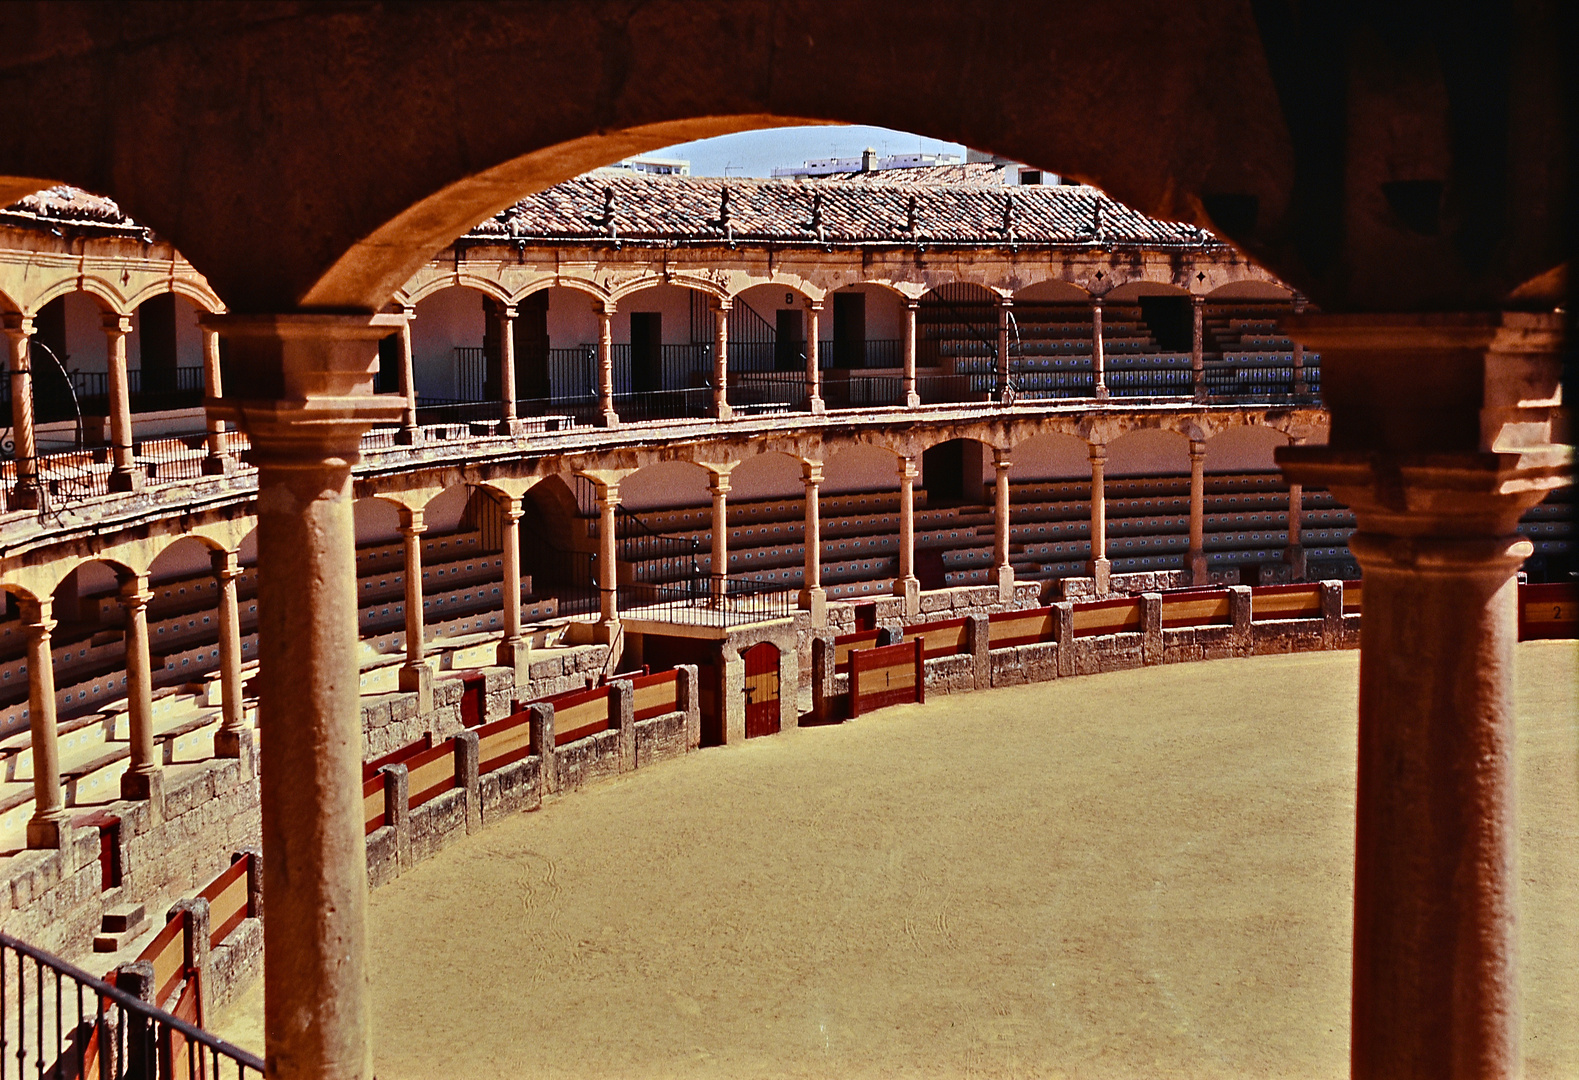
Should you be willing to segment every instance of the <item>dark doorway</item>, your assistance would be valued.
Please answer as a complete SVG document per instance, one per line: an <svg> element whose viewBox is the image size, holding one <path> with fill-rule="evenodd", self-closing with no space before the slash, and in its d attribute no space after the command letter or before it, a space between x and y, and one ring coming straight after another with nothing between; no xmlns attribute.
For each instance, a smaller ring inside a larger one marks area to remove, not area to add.
<svg viewBox="0 0 1579 1080"><path fill-rule="evenodd" d="M544 290L532 294L521 300L517 307L517 316L514 323L514 338L517 393L522 400L548 399L551 395L548 368L550 343L548 329L549 293Z"/></svg>
<svg viewBox="0 0 1579 1080"><path fill-rule="evenodd" d="M662 339L661 312L633 312L630 317L631 389L633 393L650 393L662 389L661 347Z"/></svg>
<svg viewBox="0 0 1579 1080"><path fill-rule="evenodd" d="M780 696L779 673L780 650L771 643L761 642L747 650L744 655L745 736L750 738L777 733L780 729Z"/></svg>
<svg viewBox="0 0 1579 1080"><path fill-rule="evenodd" d="M926 493L929 505L941 502L962 502L965 497L965 444L963 440L951 440L923 451L922 460L921 483Z"/></svg>
<svg viewBox="0 0 1579 1080"><path fill-rule="evenodd" d="M504 311L504 305L486 296L483 300L484 322L483 351L484 358L483 385L479 400L490 401L502 401L502 370L503 348L501 329ZM462 396L467 396L463 389Z"/></svg>
<svg viewBox="0 0 1579 1080"><path fill-rule="evenodd" d="M164 293L148 298L139 309L140 367L140 393L133 400L133 408L138 411L152 411L171 407L177 388L176 298L173 293Z"/></svg>
<svg viewBox="0 0 1579 1080"><path fill-rule="evenodd" d="M876 603L864 603L855 605L854 614L854 632L861 632L877 629Z"/></svg>
<svg viewBox="0 0 1579 1080"><path fill-rule="evenodd" d="M1190 352L1193 347L1193 320L1192 299L1187 296L1147 296L1139 299L1143 321L1161 350L1167 352Z"/></svg>
<svg viewBox="0 0 1579 1080"><path fill-rule="evenodd" d="M401 335L397 333L386 336L379 341L379 361L374 388L374 393L387 394L398 393L400 389L400 377L402 362L400 339Z"/></svg>
<svg viewBox="0 0 1579 1080"><path fill-rule="evenodd" d="M463 685L460 708L463 727L474 728L482 725L486 718L486 682L484 672L465 674L462 679Z"/></svg>
<svg viewBox="0 0 1579 1080"><path fill-rule="evenodd" d="M803 320L801 311L792 309L781 309L777 311L775 341L775 369L781 371L793 371L804 368Z"/></svg>
<svg viewBox="0 0 1579 1080"><path fill-rule="evenodd" d="M56 421L76 418L77 406L73 404L73 392L62 369L69 368L70 357L66 347L65 297L58 297L43 306L34 319L34 330L30 349L33 399L36 422ZM101 398L96 404L101 408L105 407ZM59 360L58 365L50 354Z"/></svg>
<svg viewBox="0 0 1579 1080"><path fill-rule="evenodd" d="M723 711L718 690L722 669L717 662L718 646L716 642L697 639L644 634L642 640L642 661L653 670L666 670L681 664L697 665L700 724L700 746L705 747L723 745L725 738Z"/></svg>
<svg viewBox="0 0 1579 1080"><path fill-rule="evenodd" d="M863 293L834 293L833 355L832 366L843 368L861 368L865 366L865 297Z"/></svg>

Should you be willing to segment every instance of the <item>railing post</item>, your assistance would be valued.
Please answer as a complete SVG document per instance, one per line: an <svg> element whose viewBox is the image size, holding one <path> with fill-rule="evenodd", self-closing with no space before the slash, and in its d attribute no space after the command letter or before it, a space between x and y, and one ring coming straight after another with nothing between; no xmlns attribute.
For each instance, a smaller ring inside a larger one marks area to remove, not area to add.
<svg viewBox="0 0 1579 1080"><path fill-rule="evenodd" d="M559 789L556 754L554 706L550 703L534 703L527 706L530 716L529 723L529 752L540 759L540 786L543 794L555 794Z"/></svg>
<svg viewBox="0 0 1579 1080"><path fill-rule="evenodd" d="M1073 676L1076 671L1074 647L1075 639L1073 624L1073 602L1064 601L1053 605L1052 630L1053 639L1057 644L1057 669L1059 677Z"/></svg>
<svg viewBox="0 0 1579 1080"><path fill-rule="evenodd" d="M911 297L906 297L904 301L904 325L902 369L903 376L902 385L904 404L907 408L917 408L921 404L916 381L917 353L916 331L919 300Z"/></svg>
<svg viewBox="0 0 1579 1080"><path fill-rule="evenodd" d="M1147 666L1161 664L1164 653L1161 617L1162 607L1162 595L1158 593L1143 593L1140 600L1141 608L1142 661Z"/></svg>
<svg viewBox="0 0 1579 1080"><path fill-rule="evenodd" d="M468 834L478 832L482 828L479 777L479 736L475 730L463 730L453 735L453 749L456 787L464 792L466 802L465 827Z"/></svg>
<svg viewBox="0 0 1579 1080"><path fill-rule="evenodd" d="M832 720L830 703L833 697L834 677L836 673L836 649L831 636L825 632L812 636L812 672L813 718L819 722L828 722Z"/></svg>
<svg viewBox="0 0 1579 1080"><path fill-rule="evenodd" d="M728 298L720 298L715 303L714 380L714 392L713 413L716 420L727 421L732 418L732 411L727 398L728 374L728 317L732 304Z"/></svg>
<svg viewBox="0 0 1579 1080"><path fill-rule="evenodd" d="M972 656L973 680L973 687L979 690L991 688L990 621L989 616L980 614L966 615L965 632L967 652Z"/></svg>
<svg viewBox="0 0 1579 1080"><path fill-rule="evenodd" d="M405 765L398 763L382 766L379 770L384 776L385 821L396 833L396 869L403 871L412 865L409 796L409 775Z"/></svg>
<svg viewBox="0 0 1579 1080"><path fill-rule="evenodd" d="M158 1072L157 1033L146 1016L138 1012L123 1009L122 1014L126 1027L126 1080L156 1080ZM116 988L151 1005L155 1004L155 973L151 963L142 959L120 965L115 971L114 982ZM106 1033L111 1030L106 1024Z"/></svg>
<svg viewBox="0 0 1579 1080"><path fill-rule="evenodd" d="M166 922L184 918L184 959L187 970L187 978L196 978L199 996L198 1024L202 1025L210 1019L211 988L209 984L211 945L211 915L209 901L200 897L179 900L167 910Z"/></svg>
<svg viewBox="0 0 1579 1080"><path fill-rule="evenodd" d="M126 339L132 328L129 316L106 312L101 316L107 349L107 374L111 435L112 471L108 479L108 490L113 491L134 491L141 489L143 477L137 472L133 455L133 440L128 381Z"/></svg>
<svg viewBox="0 0 1579 1080"><path fill-rule="evenodd" d="M1196 402L1204 402L1208 398L1204 368L1204 334L1203 319L1204 297L1192 296L1192 350L1191 354L1193 397Z"/></svg>
<svg viewBox="0 0 1579 1080"><path fill-rule="evenodd" d="M1252 589L1246 586L1229 586L1229 596L1234 656L1248 656L1253 654L1254 644Z"/></svg>
<svg viewBox="0 0 1579 1080"><path fill-rule="evenodd" d="M697 666L693 664L676 665L676 709L686 715L686 733L685 748L687 752L698 750L700 742L700 697L699 674Z"/></svg>
<svg viewBox="0 0 1579 1080"><path fill-rule="evenodd" d="M614 400L612 320L616 304L606 301L598 307L599 333L597 364L598 394L601 426L610 428L619 426L620 419L615 409Z"/></svg>
<svg viewBox="0 0 1579 1080"><path fill-rule="evenodd" d="M609 683L607 702L609 726L618 731L618 772L634 771L638 766L634 714L634 689L631 681L621 679Z"/></svg>
<svg viewBox="0 0 1579 1080"><path fill-rule="evenodd" d="M10 348L11 407L14 438L17 482L9 500L9 509L36 509L41 505L34 420L34 405L32 391L30 340L34 330L33 317L9 313L1 316Z"/></svg>

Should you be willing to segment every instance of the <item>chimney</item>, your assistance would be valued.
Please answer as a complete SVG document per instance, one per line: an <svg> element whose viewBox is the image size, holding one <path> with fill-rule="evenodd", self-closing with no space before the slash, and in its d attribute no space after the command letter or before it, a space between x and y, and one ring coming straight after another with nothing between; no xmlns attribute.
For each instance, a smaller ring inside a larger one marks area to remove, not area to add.
<svg viewBox="0 0 1579 1080"><path fill-rule="evenodd" d="M861 162L861 171L864 173L877 170L877 157L875 149L869 147L862 151Z"/></svg>

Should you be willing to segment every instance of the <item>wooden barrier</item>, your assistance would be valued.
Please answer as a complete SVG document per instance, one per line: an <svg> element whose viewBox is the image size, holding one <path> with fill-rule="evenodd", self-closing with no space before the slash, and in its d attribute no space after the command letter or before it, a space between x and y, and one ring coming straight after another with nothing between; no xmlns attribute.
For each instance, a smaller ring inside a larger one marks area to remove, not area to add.
<svg viewBox="0 0 1579 1080"><path fill-rule="evenodd" d="M834 646L835 672L850 671L850 655L854 650L872 647L879 638L881 631L875 628L834 637Z"/></svg>
<svg viewBox="0 0 1579 1080"><path fill-rule="evenodd" d="M154 1005L165 1008L177 988L188 975L188 949L186 939L190 916L184 911L168 922L136 959L150 964L153 969Z"/></svg>
<svg viewBox="0 0 1579 1080"><path fill-rule="evenodd" d="M1343 605L1342 609L1344 614L1360 614L1362 610L1362 583L1357 580L1344 580L1343 585Z"/></svg>
<svg viewBox="0 0 1579 1080"><path fill-rule="evenodd" d="M929 659L963 654L969 651L967 641L966 618L948 620L903 627L903 635L906 640L922 640L925 657Z"/></svg>
<svg viewBox="0 0 1579 1080"><path fill-rule="evenodd" d="M454 740L447 740L417 755L406 760L409 787L408 807L414 810L437 796L455 788Z"/></svg>
<svg viewBox="0 0 1579 1080"><path fill-rule="evenodd" d="M1232 625L1230 594L1224 589L1197 589L1162 593L1161 626L1165 629L1215 625Z"/></svg>
<svg viewBox="0 0 1579 1080"><path fill-rule="evenodd" d="M1252 620L1318 618L1322 617L1320 585L1316 584L1297 583L1293 584L1256 587L1252 589L1251 610Z"/></svg>
<svg viewBox="0 0 1579 1080"><path fill-rule="evenodd" d="M1056 612L1051 606L1033 609L995 613L989 616L988 627L988 643L990 650L1043 642L1052 640L1055 634Z"/></svg>
<svg viewBox="0 0 1579 1080"><path fill-rule="evenodd" d="M197 895L210 905L210 946L216 946L223 942L227 936L249 916L249 872L252 855L243 855Z"/></svg>
<svg viewBox="0 0 1579 1080"><path fill-rule="evenodd" d="M1078 637L1107 635L1129 632L1140 632L1142 625L1141 599L1138 595L1075 605L1072 618L1074 635Z"/></svg>
<svg viewBox="0 0 1579 1080"><path fill-rule="evenodd" d="M556 695L540 700L554 705L555 713L555 742L556 748L573 741L599 733L609 728L608 686L607 685Z"/></svg>
<svg viewBox="0 0 1579 1080"><path fill-rule="evenodd" d="M433 733L427 732L419 739L380 757L364 762L363 771L364 782L379 775L379 771L383 766L405 762L409 759L433 747Z"/></svg>
<svg viewBox="0 0 1579 1080"><path fill-rule="evenodd" d="M1559 582L1546 584L1525 584L1518 587L1518 640L1557 639L1569 639L1579 637L1579 585Z"/></svg>
<svg viewBox="0 0 1579 1080"><path fill-rule="evenodd" d="M852 719L864 712L896 704L924 702L925 685L924 646L920 638L890 646L852 651L850 659L850 698Z"/></svg>
<svg viewBox="0 0 1579 1080"><path fill-rule="evenodd" d="M363 784L365 835L369 835L378 829L389 823L386 816L385 781L382 773L378 773L370 778L365 779Z"/></svg>
<svg viewBox="0 0 1579 1080"><path fill-rule="evenodd" d="M639 721L678 711L678 671L671 669L666 671L631 677L634 699L634 720Z"/></svg>
<svg viewBox="0 0 1579 1080"><path fill-rule="evenodd" d="M478 728L479 746L479 773L491 772L529 756L531 751L530 738L530 726L531 714L529 710L522 710Z"/></svg>

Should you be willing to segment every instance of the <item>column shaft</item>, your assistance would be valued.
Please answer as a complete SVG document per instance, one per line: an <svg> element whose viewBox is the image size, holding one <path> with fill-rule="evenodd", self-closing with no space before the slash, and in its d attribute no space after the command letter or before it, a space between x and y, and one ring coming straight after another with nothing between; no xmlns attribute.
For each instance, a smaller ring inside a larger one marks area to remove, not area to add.
<svg viewBox="0 0 1579 1080"><path fill-rule="evenodd" d="M523 514L521 497L496 495L499 502L503 528L503 556L504 630L497 657L499 664L514 669L516 686L524 691L524 685L529 675L527 662L529 650L523 634L521 595L522 591L520 521Z"/></svg>
<svg viewBox="0 0 1579 1080"><path fill-rule="evenodd" d="M1109 396L1105 380L1105 352L1103 322L1103 305L1099 299L1092 302L1093 343L1092 356L1093 360L1094 398L1105 399Z"/></svg>
<svg viewBox="0 0 1579 1080"><path fill-rule="evenodd" d="M618 584L616 510L620 502L618 483L598 485L598 501L600 514L599 531L598 579L601 598L601 620L611 636L619 621L618 608Z"/></svg>
<svg viewBox="0 0 1579 1080"><path fill-rule="evenodd" d="M204 473L210 475L223 475L233 467L229 451L226 421L209 415L205 421L206 433L206 451L203 467ZM204 354L204 392L206 400L211 401L221 398L223 394L220 341L218 333L210 328L203 328Z"/></svg>
<svg viewBox="0 0 1579 1080"><path fill-rule="evenodd" d="M727 600L729 571L728 558L729 530L727 516L727 497L730 490L728 474L716 477L709 489L713 499L712 516L712 576L714 596L721 606Z"/></svg>
<svg viewBox="0 0 1579 1080"><path fill-rule="evenodd" d="M422 537L426 530L423 510L401 507L399 511L404 560L404 590L406 658L400 672L400 688L404 691L417 693L419 697L419 711L425 713L432 710L431 682L433 673L426 662L424 595L422 560Z"/></svg>
<svg viewBox="0 0 1579 1080"><path fill-rule="evenodd" d="M808 401L808 410L814 414L820 414L827 409L821 393L820 354L820 314L823 306L821 301L809 301L807 307L806 390Z"/></svg>
<svg viewBox="0 0 1579 1080"><path fill-rule="evenodd" d="M222 722L215 736L216 757L248 757L243 752L243 745L251 747L251 732L244 714L242 670L243 664L238 591L238 580L241 574L236 552L215 551L210 558L218 589L218 619Z"/></svg>
<svg viewBox="0 0 1579 1080"><path fill-rule="evenodd" d="M146 613L151 596L146 575L130 574L123 578L120 594L125 620L125 657L128 681L128 709L130 764L120 783L123 798L150 800L156 818L162 816L159 779L162 764L156 757L152 699L150 646Z"/></svg>
<svg viewBox="0 0 1579 1080"><path fill-rule="evenodd" d="M1208 578L1207 562L1204 552L1204 463L1206 455L1206 442L1192 440L1189 447L1190 473L1189 542L1187 564L1193 585L1206 585Z"/></svg>
<svg viewBox="0 0 1579 1080"><path fill-rule="evenodd" d="M1005 402L1010 401L1012 395L1010 379L1011 368L1010 357L1010 314L1012 307L1012 299L1002 296L998 299L997 360L998 400Z"/></svg>
<svg viewBox="0 0 1579 1080"><path fill-rule="evenodd" d="M1088 571L1093 579L1098 595L1105 595L1109 589L1110 566L1105 547L1105 487L1104 474L1106 454L1105 445L1092 444L1089 453L1091 468L1091 494L1090 533L1091 557L1088 563Z"/></svg>
<svg viewBox="0 0 1579 1080"><path fill-rule="evenodd" d="M21 621L27 634L30 726L35 809L27 825L27 843L30 848L60 848L68 833L67 814L61 780L51 638L51 633L56 624L52 617L52 599L21 600Z"/></svg>
<svg viewBox="0 0 1579 1080"><path fill-rule="evenodd" d="M415 444L418 440L417 396L414 377L414 363L411 324L411 320L414 316L414 308L404 308L405 318L399 329L399 341L401 353L400 392L405 401L401 416L401 427L397 438L400 443L407 445Z"/></svg>
<svg viewBox="0 0 1579 1080"><path fill-rule="evenodd" d="M913 298L906 298L904 306L902 390L904 397L904 403L907 407L914 408L920 406L920 396L918 391L916 365L917 353L916 331L917 313L919 301Z"/></svg>
<svg viewBox="0 0 1579 1080"><path fill-rule="evenodd" d="M513 305L502 305L500 319L501 377L500 381L502 408L500 430L502 434L514 434L516 430L517 406L517 388L515 354L514 323L517 312Z"/></svg>
<svg viewBox="0 0 1579 1080"><path fill-rule="evenodd" d="M131 318L106 312L102 320L107 349L107 383L110 416L112 468L108 483L111 491L131 491L141 487L141 478L137 475L133 453L133 441L127 363L126 338L131 330Z"/></svg>
<svg viewBox="0 0 1579 1080"><path fill-rule="evenodd" d="M1304 345L1300 340L1294 340L1292 355L1292 392L1296 395L1301 395L1308 392L1308 386L1305 380L1304 371ZM1303 314L1306 307L1305 298L1297 293L1293 302L1293 311L1296 316Z"/></svg>
<svg viewBox="0 0 1579 1080"><path fill-rule="evenodd" d="M614 395L612 323L614 311L613 305L604 305L598 309L599 325L598 364L598 395L602 426L611 427L619 425L619 417L615 408Z"/></svg>
<svg viewBox="0 0 1579 1080"><path fill-rule="evenodd" d="M1204 401L1207 396L1204 368L1204 337L1203 318L1204 298L1195 295L1192 299L1192 351L1191 355L1193 394L1195 400Z"/></svg>
<svg viewBox="0 0 1579 1080"><path fill-rule="evenodd" d="M1303 486L1297 483L1290 484L1289 495L1286 560L1291 569L1292 581L1302 581L1305 577L1305 554L1302 542L1302 514Z"/></svg>
<svg viewBox="0 0 1579 1080"><path fill-rule="evenodd" d="M714 397L713 408L714 416L721 420L731 419L732 412L728 401L728 319L730 304L726 301L721 301L715 309L714 374Z"/></svg>
<svg viewBox="0 0 1579 1080"><path fill-rule="evenodd" d="M12 419L17 481L10 500L10 509L38 508L40 499L32 390L30 338L33 332L33 318L14 315L5 315L4 326L10 349L9 359L12 399Z"/></svg>
<svg viewBox="0 0 1579 1080"><path fill-rule="evenodd" d="M898 467L900 490L899 576L895 584L895 594L904 598L906 617L913 617L919 613L919 583L914 566L914 481L918 473L916 459L908 457L900 457Z"/></svg>
<svg viewBox="0 0 1579 1080"><path fill-rule="evenodd" d="M1000 603L1009 603L1013 598L1014 575L1010 558L1011 517L1010 484L1010 472L1012 464L1008 451L994 449L995 482L994 559L1000 594Z"/></svg>
<svg viewBox="0 0 1579 1080"><path fill-rule="evenodd" d="M799 606L812 612L813 626L821 626L826 624L826 593L820 582L820 518L819 495L823 474L822 461L802 461L803 472L805 524L805 540L803 585L799 598Z"/></svg>

